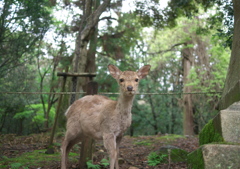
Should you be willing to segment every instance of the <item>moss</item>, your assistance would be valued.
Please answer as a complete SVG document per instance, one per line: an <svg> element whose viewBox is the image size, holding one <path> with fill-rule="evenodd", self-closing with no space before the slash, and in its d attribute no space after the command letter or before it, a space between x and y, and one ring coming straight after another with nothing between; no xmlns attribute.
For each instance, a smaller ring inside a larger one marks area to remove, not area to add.
<svg viewBox="0 0 240 169"><path fill-rule="evenodd" d="M42 150L37 150L30 152L28 152L21 154L22 155L14 158L3 157L0 162L0 168L9 168L9 166L12 168L17 168L21 167L22 168L26 168L30 167L32 168L36 168L48 165L50 165L54 162L52 161L60 161L60 153L50 154L45 154L46 149ZM69 161L74 161L74 162L78 161L77 159L79 156L75 153L70 153L69 156Z"/></svg>
<svg viewBox="0 0 240 169"><path fill-rule="evenodd" d="M214 124L213 120L210 120L204 127L200 133L199 136L199 144L202 145L214 142L223 142L224 140L221 133L217 130Z"/></svg>
<svg viewBox="0 0 240 169"><path fill-rule="evenodd" d="M172 149L170 155L171 153L171 161L174 162L186 162L187 160L187 158L188 152L184 150L180 149Z"/></svg>
<svg viewBox="0 0 240 169"><path fill-rule="evenodd" d="M200 147L200 148L196 150L191 153L189 153L187 157L188 169L204 169L204 161L202 151L202 147Z"/></svg>
<svg viewBox="0 0 240 169"><path fill-rule="evenodd" d="M165 143L169 143L169 144L177 140L178 139L182 139L180 138L185 139L186 137L182 135L170 134L166 134L168 135L158 137L157 139L159 140L163 140Z"/></svg>

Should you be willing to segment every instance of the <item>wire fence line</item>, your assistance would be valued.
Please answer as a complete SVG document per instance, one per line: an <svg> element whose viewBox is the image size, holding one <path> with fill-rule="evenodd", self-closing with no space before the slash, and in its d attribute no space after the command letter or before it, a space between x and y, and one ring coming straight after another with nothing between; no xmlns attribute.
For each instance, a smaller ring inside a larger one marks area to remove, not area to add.
<svg viewBox="0 0 240 169"><path fill-rule="evenodd" d="M210 94L214 95L221 94L223 93L219 91L214 91L216 92L191 92L187 93L179 92L173 93L175 92L161 93L136 93L136 95L186 95L190 94L195 95L205 95ZM60 95L64 95L81 94L86 94L86 92L1 92L0 90L0 94L26 94L24 95L33 94L39 95L44 94L46 94L51 95L49 94ZM98 94L107 95L119 95L120 93L103 92L99 92Z"/></svg>

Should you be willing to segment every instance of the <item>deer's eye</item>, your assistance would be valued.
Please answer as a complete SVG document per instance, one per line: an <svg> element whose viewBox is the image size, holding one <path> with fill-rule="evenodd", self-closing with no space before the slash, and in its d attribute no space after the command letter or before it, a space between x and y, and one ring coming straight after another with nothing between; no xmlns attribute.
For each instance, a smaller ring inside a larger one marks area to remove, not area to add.
<svg viewBox="0 0 240 169"><path fill-rule="evenodd" d="M136 78L135 81L136 82L138 82L140 80Z"/></svg>
<svg viewBox="0 0 240 169"><path fill-rule="evenodd" d="M124 79L122 78L118 80L121 82L124 82Z"/></svg>

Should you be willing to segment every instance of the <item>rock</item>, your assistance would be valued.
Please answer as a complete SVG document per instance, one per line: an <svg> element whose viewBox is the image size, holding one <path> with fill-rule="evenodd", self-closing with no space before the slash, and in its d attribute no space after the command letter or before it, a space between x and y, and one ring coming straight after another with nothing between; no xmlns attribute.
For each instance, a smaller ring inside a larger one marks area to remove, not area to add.
<svg viewBox="0 0 240 169"><path fill-rule="evenodd" d="M228 108L224 110L221 110L219 114L212 120L209 121L207 125L205 125L201 132L200 131L199 140L200 145L206 144L214 142L223 142L240 143L240 103L238 102L232 105Z"/></svg>
<svg viewBox="0 0 240 169"><path fill-rule="evenodd" d="M188 156L188 168L200 169L204 168L205 169L225 169L229 168L234 169L239 169L240 167L240 146L238 145L234 145L214 144L206 144L208 145L204 145L197 150L192 153L191 152Z"/></svg>

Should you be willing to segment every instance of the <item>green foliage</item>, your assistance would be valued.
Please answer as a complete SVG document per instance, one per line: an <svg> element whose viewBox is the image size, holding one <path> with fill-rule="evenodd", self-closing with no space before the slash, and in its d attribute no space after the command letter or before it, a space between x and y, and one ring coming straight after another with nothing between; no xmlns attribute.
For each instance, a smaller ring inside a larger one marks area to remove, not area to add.
<svg viewBox="0 0 240 169"><path fill-rule="evenodd" d="M1 3L3 8L0 17L0 27L1 31L0 36L0 53L1 57L0 66L0 78L5 77L9 70L31 61L33 56L26 54L33 50L35 46L34 45L41 40L46 32L49 28L52 22L51 15L51 8L49 2L50 1L40 0L37 2L33 0L26 1L18 0L5 0Z"/></svg>
<svg viewBox="0 0 240 169"><path fill-rule="evenodd" d="M24 111L16 113L14 116L14 119L21 119L25 121L24 126L24 127L28 128L28 132L32 133L35 127L40 128L38 129L43 129L44 122L47 120L44 117L44 112L42 106L42 104L30 104L32 105L27 105L24 110ZM51 126L52 124L54 119L55 113L55 108L53 107L52 106L50 111L49 118L49 122ZM49 105L45 105L46 107Z"/></svg>
<svg viewBox="0 0 240 169"><path fill-rule="evenodd" d="M108 21L108 24L106 24L107 27L100 33L103 34L99 40L99 45L102 46L103 51L106 52L107 56L111 57L112 59L117 60L125 58L125 57L130 55L130 52L134 50L135 47L136 49L136 43L138 43L138 39L141 39L141 28L140 24L136 21L135 16L132 14L125 13L120 16L119 17L117 26L112 26L111 21Z"/></svg>
<svg viewBox="0 0 240 169"><path fill-rule="evenodd" d="M12 163L11 166L12 169L17 169L21 167L23 165L20 163Z"/></svg>
<svg viewBox="0 0 240 169"><path fill-rule="evenodd" d="M196 1L189 0L175 1L169 1L168 6L164 8L161 7L161 1L151 1L147 0L141 1L137 0L136 4L136 8L135 12L139 18L139 22L144 26L148 27L153 26L158 29L162 28L166 29L168 27L172 28L178 25L177 20L182 17L186 17L190 19L194 20L200 16L198 15L204 13L206 18L206 15L208 15L205 24L199 25L201 27L198 32L207 32L210 30L219 30L216 35L220 38L227 39L221 44L231 47L232 38L233 32L233 2L228 0L224 0ZM222 22L224 25L223 27Z"/></svg>
<svg viewBox="0 0 240 169"><path fill-rule="evenodd" d="M191 86L191 91L196 92L200 92L207 93L204 95L191 95L194 106L194 116L195 122L198 127L195 132L198 133L207 122L216 115L217 111L215 111L217 103L220 98L221 93L210 93L213 92L221 92L223 88L229 61L230 51L220 45L223 40L215 36L214 37L215 31L210 30L203 34L198 32L200 26L206 23L205 19L192 20L184 18L178 18L176 21L179 25L172 29L166 29L146 34L149 46L149 58L153 62L149 63L153 66L151 77L153 80L152 84L148 79L149 86L153 86L157 89L162 89L157 92L169 93L167 92L181 93L183 89L183 86ZM158 111L158 107L155 106L155 113L158 112L163 114L167 111L170 111L164 117L164 121L160 123L163 128L165 122L169 124L168 128L175 133L173 124L177 125L175 119L179 124L183 120L178 116L181 112L181 109L177 109L177 106L184 104L176 100L182 100L181 96L174 95L176 96L161 96L152 96L152 98L154 105L159 105L161 111ZM183 84L183 77L182 71L183 67L182 63L183 57L181 53L186 47L190 49L194 57L191 61L192 67L188 79L189 79L187 84ZM188 42L192 42L188 46L184 45ZM160 132L165 133L162 128ZM180 126L175 128L179 130ZM151 120L150 124L155 120ZM175 108L175 111L170 109ZM158 90L151 90L155 92Z"/></svg>
<svg viewBox="0 0 240 169"><path fill-rule="evenodd" d="M100 165L96 164L94 164L93 165L92 160L88 160L90 161L87 161L87 168L90 169L100 169Z"/></svg>
<svg viewBox="0 0 240 169"><path fill-rule="evenodd" d="M148 156L147 159L148 157L148 165L153 166L155 166L162 163L166 162L167 158L168 155L164 154L159 154L155 152L151 152Z"/></svg>
<svg viewBox="0 0 240 169"><path fill-rule="evenodd" d="M152 166L155 166L161 163L166 163L185 162L187 161L187 158L188 152L184 150L178 148L170 145L169 145L161 147L157 152L151 152L148 157L148 164Z"/></svg>
<svg viewBox="0 0 240 169"><path fill-rule="evenodd" d="M102 159L100 163L102 164L100 165L103 165L105 167L109 166L109 160L105 159Z"/></svg>
<svg viewBox="0 0 240 169"><path fill-rule="evenodd" d="M105 168L106 167L109 165L109 161L106 159L102 159L100 162L100 164L93 164L92 160L87 161L87 168L90 169L100 169L102 164Z"/></svg>
<svg viewBox="0 0 240 169"><path fill-rule="evenodd" d="M0 53L1 57L0 64L0 90L8 92L25 92L38 91L36 80L36 68L35 58L36 54L34 52L42 41L46 32L47 32L53 22L51 12L52 7L50 1L42 0L35 1L33 0L24 1L20 0L4 0L0 2L2 9L0 15ZM27 130L24 126L32 124L32 112L24 110L26 105L39 103L38 96L36 95L17 95L13 94L9 95L0 95L0 100L5 100L0 102L0 133L9 133L26 134L30 132L36 132L37 125L34 130ZM35 121L44 121L39 116L35 116ZM24 118L31 121L23 124Z"/></svg>

